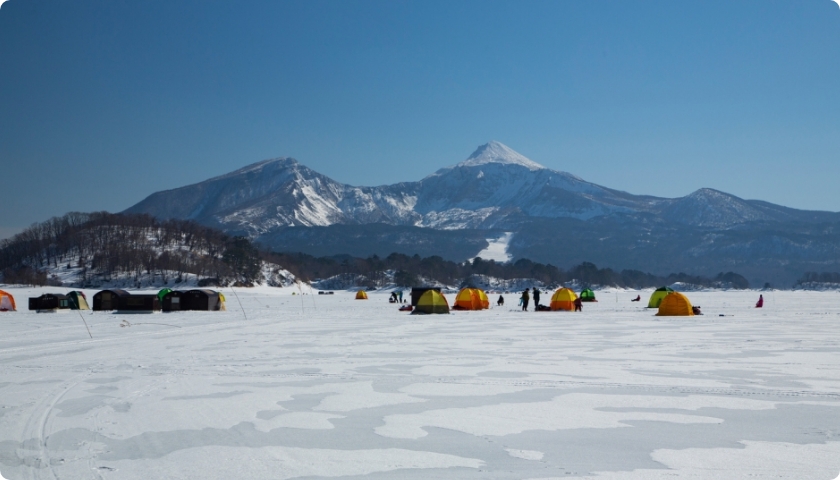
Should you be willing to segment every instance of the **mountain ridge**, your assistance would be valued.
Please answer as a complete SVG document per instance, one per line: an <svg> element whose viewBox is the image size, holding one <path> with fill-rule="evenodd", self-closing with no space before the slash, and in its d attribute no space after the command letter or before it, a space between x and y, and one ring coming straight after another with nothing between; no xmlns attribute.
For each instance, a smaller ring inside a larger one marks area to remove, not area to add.
<svg viewBox="0 0 840 480"><path fill-rule="evenodd" d="M288 156L264 160L195 184L154 193L124 212L146 213L159 218L193 220L231 233L251 237L274 249L294 248L324 252L341 249L342 241L329 236L352 235L354 245L374 244L366 250L381 252L451 248L451 238L435 234L434 230L486 231L489 238L512 231L511 256L549 262L609 259L609 265L633 267L661 262L663 269L700 268L705 275L719 273L708 269L727 271L744 262L762 262L773 267L745 266L760 276L798 278L804 271L792 270L840 263L830 240L840 229L840 213L799 210L758 200L747 200L707 187L678 198L637 195L591 183L571 173L546 168L496 141L478 147L466 160L441 169L417 181L377 186L354 186L340 183ZM382 224L371 231L330 227ZM558 250L571 247L589 256L581 259ZM303 236L293 231L297 228L317 229ZM431 230L421 235L406 227L420 227ZM473 256L487 244L472 243ZM648 258L665 251L671 252L669 258ZM633 257L639 252L646 252L644 260ZM725 237L725 246L714 242ZM777 239L768 243L767 235Z"/></svg>

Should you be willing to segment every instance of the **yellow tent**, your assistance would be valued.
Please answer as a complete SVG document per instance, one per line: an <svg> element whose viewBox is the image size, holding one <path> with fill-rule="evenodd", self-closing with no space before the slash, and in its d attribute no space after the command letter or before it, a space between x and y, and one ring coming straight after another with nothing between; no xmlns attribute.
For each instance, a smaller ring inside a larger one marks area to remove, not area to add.
<svg viewBox="0 0 840 480"><path fill-rule="evenodd" d="M365 291L363 290L359 290L356 294L355 299L358 300L364 300L368 299L368 297Z"/></svg>
<svg viewBox="0 0 840 480"><path fill-rule="evenodd" d="M0 312L9 311L16 311L15 301L13 296L7 292L0 290Z"/></svg>
<svg viewBox="0 0 840 480"><path fill-rule="evenodd" d="M474 310L489 309L489 300L486 294L483 290L475 288L465 288L460 291L456 297L455 303L452 308L458 310Z"/></svg>
<svg viewBox="0 0 840 480"><path fill-rule="evenodd" d="M435 290L428 290L420 296L412 314L448 314L450 311L448 303L445 297L440 293Z"/></svg>
<svg viewBox="0 0 840 480"><path fill-rule="evenodd" d="M657 316L692 316L694 315L691 303L686 296L678 292L671 292L663 298L659 306Z"/></svg>
<svg viewBox="0 0 840 480"><path fill-rule="evenodd" d="M571 311L574 310L574 302L577 297L576 293L570 289L566 288L561 288L556 290L551 299L550 306L550 310L554 311L561 310Z"/></svg>
<svg viewBox="0 0 840 480"><path fill-rule="evenodd" d="M477 292L481 302L482 308L483 309L488 309L490 308L490 304L489 299L484 291L480 289L475 289Z"/></svg>
<svg viewBox="0 0 840 480"><path fill-rule="evenodd" d="M220 310L222 311L226 311L226 303L225 305L226 300L225 297L222 292L219 292L220 306Z"/></svg>

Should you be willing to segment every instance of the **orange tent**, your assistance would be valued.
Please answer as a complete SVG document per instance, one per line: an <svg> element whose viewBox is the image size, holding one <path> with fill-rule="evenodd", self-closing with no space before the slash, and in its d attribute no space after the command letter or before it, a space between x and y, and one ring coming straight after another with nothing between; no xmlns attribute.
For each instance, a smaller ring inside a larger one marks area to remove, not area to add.
<svg viewBox="0 0 840 480"><path fill-rule="evenodd" d="M663 298L659 306L657 316L694 316L692 305L686 296L678 292L671 292Z"/></svg>
<svg viewBox="0 0 840 480"><path fill-rule="evenodd" d="M483 290L479 289L475 289L478 293L482 305L482 309L488 309L490 308L490 304L489 299L485 292Z"/></svg>
<svg viewBox="0 0 840 480"><path fill-rule="evenodd" d="M486 295L481 289L469 288L464 288L457 294L453 308L457 310L479 310L489 308L489 300Z"/></svg>
<svg viewBox="0 0 840 480"><path fill-rule="evenodd" d="M6 291L0 290L0 312L5 311L16 311L16 307L14 297Z"/></svg>
<svg viewBox="0 0 840 480"><path fill-rule="evenodd" d="M576 293L570 289L566 288L561 288L556 290L551 299L550 306L550 310L554 311L561 310L571 311L574 310L574 302L577 297Z"/></svg>
<svg viewBox="0 0 840 480"><path fill-rule="evenodd" d="M362 300L362 299L366 300L369 298L364 290L359 290L356 294L355 299L358 300Z"/></svg>

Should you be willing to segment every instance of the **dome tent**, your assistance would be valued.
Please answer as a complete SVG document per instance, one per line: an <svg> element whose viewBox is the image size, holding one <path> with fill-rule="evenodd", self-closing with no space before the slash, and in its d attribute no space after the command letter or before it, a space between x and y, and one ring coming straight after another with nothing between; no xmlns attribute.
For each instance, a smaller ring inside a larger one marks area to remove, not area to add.
<svg viewBox="0 0 840 480"><path fill-rule="evenodd" d="M355 299L358 300L366 300L369 298L364 290L359 290L356 294Z"/></svg>
<svg viewBox="0 0 840 480"><path fill-rule="evenodd" d="M442 294L435 290L428 290L421 295L414 310L413 309L412 314L446 314L450 313L450 309L447 300Z"/></svg>
<svg viewBox="0 0 840 480"><path fill-rule="evenodd" d="M479 310L489 308L489 300L486 295L482 290L473 288L464 288L457 294L454 306L451 308L458 310Z"/></svg>
<svg viewBox="0 0 840 480"><path fill-rule="evenodd" d="M571 311L574 310L574 302L577 298L575 292L570 289L564 287L555 291L551 298L550 306L550 310L554 311L561 310Z"/></svg>
<svg viewBox="0 0 840 480"><path fill-rule="evenodd" d="M84 293L80 291L70 291L67 295L71 310L91 310L86 300Z"/></svg>
<svg viewBox="0 0 840 480"><path fill-rule="evenodd" d="M670 292L660 303L657 316L694 316L692 305L686 296L678 292Z"/></svg>
<svg viewBox="0 0 840 480"><path fill-rule="evenodd" d="M658 308L661 302L669 293L674 292L674 290L668 287L663 286L655 290L652 294L649 301L647 308Z"/></svg>
<svg viewBox="0 0 840 480"><path fill-rule="evenodd" d="M580 298L582 302L597 302L595 295L595 293L590 289L583 289L580 294Z"/></svg>
<svg viewBox="0 0 840 480"><path fill-rule="evenodd" d="M16 307L14 297L6 291L0 290L0 312L11 311L16 311Z"/></svg>

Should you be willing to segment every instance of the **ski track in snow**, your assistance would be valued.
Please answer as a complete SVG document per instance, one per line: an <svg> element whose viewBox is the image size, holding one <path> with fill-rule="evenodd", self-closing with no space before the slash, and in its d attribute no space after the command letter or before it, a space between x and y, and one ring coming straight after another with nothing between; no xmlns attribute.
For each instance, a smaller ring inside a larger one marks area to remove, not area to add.
<svg viewBox="0 0 840 480"><path fill-rule="evenodd" d="M228 294L227 311L139 315L83 312L94 338L90 339L77 312L66 314L0 313L0 474L7 479L216 479L371 478L661 480L674 478L728 480L733 478L833 480L840 470L840 300L838 292L765 292L765 309L752 308L759 292L688 292L707 315L665 319L631 301L637 291L599 292L599 303L585 304L583 313L519 312L513 307L421 317L397 312L384 293L371 292L369 301L355 301L350 291L329 296L293 295L297 287L236 289L247 314L247 322L234 295ZM25 307L27 298L58 288L5 288ZM126 318L133 326L118 326Z"/></svg>

